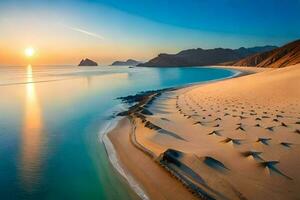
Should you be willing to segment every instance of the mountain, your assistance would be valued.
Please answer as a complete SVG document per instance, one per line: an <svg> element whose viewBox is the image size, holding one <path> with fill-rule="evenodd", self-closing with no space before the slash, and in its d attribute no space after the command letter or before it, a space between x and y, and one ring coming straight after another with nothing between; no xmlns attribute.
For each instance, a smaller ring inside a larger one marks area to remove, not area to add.
<svg viewBox="0 0 300 200"><path fill-rule="evenodd" d="M171 66L169 67L182 66L196 66L213 65L226 62L239 60L246 57L250 55L274 49L277 46L265 46L261 47L244 48L244 47L237 49L226 49L222 48L208 49L200 49L202 48L184 50L176 54L160 54L156 57L143 64L139 64L138 66L161 67L165 67Z"/></svg>
<svg viewBox="0 0 300 200"><path fill-rule="evenodd" d="M87 58L86 59L82 59L78 66L98 66L98 64L94 61Z"/></svg>
<svg viewBox="0 0 300 200"><path fill-rule="evenodd" d="M128 61L116 61L111 64L113 66L122 66L126 65L127 66L128 65L135 66L141 63L141 62L131 59L126 60Z"/></svg>
<svg viewBox="0 0 300 200"><path fill-rule="evenodd" d="M296 40L281 47L262 53L258 53L254 55L245 58L237 62L234 62L233 65L238 66L248 66L265 67L278 68L296 64L300 62L300 40Z"/></svg>
<svg viewBox="0 0 300 200"><path fill-rule="evenodd" d="M242 47L238 49L235 50L242 56L245 57L258 53L261 53L273 50L274 49L278 47L276 46L267 45L265 46L254 47L248 48Z"/></svg>

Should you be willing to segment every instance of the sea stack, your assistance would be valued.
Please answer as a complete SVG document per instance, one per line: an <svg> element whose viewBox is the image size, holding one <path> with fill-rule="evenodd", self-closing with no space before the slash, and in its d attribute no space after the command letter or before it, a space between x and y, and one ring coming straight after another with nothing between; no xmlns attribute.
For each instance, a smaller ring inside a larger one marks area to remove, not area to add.
<svg viewBox="0 0 300 200"><path fill-rule="evenodd" d="M90 59L86 58L87 59L82 59L78 66L98 66L97 62L94 61Z"/></svg>

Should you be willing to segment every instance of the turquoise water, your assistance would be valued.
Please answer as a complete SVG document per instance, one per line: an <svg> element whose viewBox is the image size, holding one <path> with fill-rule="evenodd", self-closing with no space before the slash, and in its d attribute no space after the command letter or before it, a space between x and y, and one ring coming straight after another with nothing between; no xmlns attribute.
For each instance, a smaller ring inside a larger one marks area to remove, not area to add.
<svg viewBox="0 0 300 200"><path fill-rule="evenodd" d="M136 199L135 195L123 179L117 173L109 162L103 145L99 139L99 130L111 117L121 102L115 98L134 94L141 91L186 85L190 83L208 81L232 76L234 72L229 70L206 68L144 68L112 67L80 68L72 66L33 66L29 65L22 67L0 67L0 199L82 199Z"/></svg>

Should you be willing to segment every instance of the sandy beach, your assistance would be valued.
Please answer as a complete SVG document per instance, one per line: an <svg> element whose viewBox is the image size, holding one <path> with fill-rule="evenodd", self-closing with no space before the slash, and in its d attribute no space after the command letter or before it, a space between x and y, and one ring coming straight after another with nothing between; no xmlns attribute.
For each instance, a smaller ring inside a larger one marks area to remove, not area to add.
<svg viewBox="0 0 300 200"><path fill-rule="evenodd" d="M230 67L239 70L248 70L258 73L212 83L198 85L152 95L140 105L140 109L136 110L122 120L108 135L114 146L123 168L132 175L151 199L194 199L198 198L207 199L298 199L300 195L298 189L300 185L299 159L300 145L300 64L280 69L270 69Z"/></svg>

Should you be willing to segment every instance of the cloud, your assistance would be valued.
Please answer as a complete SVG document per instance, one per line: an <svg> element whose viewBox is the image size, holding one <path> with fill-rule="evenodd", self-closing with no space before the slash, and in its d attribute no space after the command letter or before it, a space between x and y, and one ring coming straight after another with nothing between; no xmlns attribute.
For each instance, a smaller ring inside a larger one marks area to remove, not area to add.
<svg viewBox="0 0 300 200"><path fill-rule="evenodd" d="M74 27L73 27L66 25L63 24L61 25L71 30L81 33L91 36L98 39L104 40L104 37L101 35L96 33L90 32L80 28Z"/></svg>

